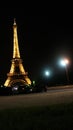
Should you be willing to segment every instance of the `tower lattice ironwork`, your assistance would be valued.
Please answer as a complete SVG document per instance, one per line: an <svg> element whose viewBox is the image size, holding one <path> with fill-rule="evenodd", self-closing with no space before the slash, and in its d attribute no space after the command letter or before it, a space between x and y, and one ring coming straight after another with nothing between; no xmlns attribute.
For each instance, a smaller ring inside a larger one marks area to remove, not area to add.
<svg viewBox="0 0 73 130"><path fill-rule="evenodd" d="M7 74L7 78L4 84L4 86L9 87L11 87L15 85L31 85L31 81L28 77L28 73L26 72L25 71L24 66L23 68L22 60L20 54L18 42L17 27L16 22L14 19L13 30L13 57L11 61L11 67L9 73Z"/></svg>

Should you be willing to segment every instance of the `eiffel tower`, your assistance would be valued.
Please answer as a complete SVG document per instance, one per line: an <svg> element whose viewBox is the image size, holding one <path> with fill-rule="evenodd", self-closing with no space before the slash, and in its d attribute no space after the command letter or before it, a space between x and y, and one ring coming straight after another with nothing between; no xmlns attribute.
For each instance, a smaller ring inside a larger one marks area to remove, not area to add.
<svg viewBox="0 0 73 130"><path fill-rule="evenodd" d="M26 72L25 71L24 66L23 68L22 60L20 56L20 54L18 42L17 27L15 19L14 18L13 31L13 57L11 61L11 66L10 71L7 75L7 78L4 84L5 87L12 87L18 85L18 86L31 85L31 81L28 77L28 73Z"/></svg>

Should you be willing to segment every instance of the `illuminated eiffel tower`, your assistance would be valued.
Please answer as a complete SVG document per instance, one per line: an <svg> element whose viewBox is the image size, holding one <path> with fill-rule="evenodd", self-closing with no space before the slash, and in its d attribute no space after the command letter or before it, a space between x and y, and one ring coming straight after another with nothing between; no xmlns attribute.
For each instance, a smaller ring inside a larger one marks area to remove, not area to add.
<svg viewBox="0 0 73 130"><path fill-rule="evenodd" d="M13 31L13 58L11 62L11 66L10 71L7 75L7 79L4 84L4 86L8 87L12 87L16 85L21 85L19 86L24 85L22 86L27 85L31 85L31 81L28 77L28 73L26 72L25 71L23 66L21 56L20 58L20 53L18 43L17 28L16 22L14 18Z"/></svg>

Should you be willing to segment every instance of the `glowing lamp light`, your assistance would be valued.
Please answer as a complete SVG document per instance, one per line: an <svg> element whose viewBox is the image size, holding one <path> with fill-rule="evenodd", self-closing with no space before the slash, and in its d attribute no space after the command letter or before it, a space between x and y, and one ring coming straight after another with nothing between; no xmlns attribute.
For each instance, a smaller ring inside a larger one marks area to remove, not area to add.
<svg viewBox="0 0 73 130"><path fill-rule="evenodd" d="M64 60L66 64L69 64L69 60L67 59Z"/></svg>
<svg viewBox="0 0 73 130"><path fill-rule="evenodd" d="M60 62L59 62L61 66L64 66L66 73L67 81L69 85L69 77L67 65L69 64L69 60L64 58L65 59L60 60Z"/></svg>
<svg viewBox="0 0 73 130"><path fill-rule="evenodd" d="M60 62L62 66L66 66L66 64L64 60L61 60Z"/></svg>
<svg viewBox="0 0 73 130"><path fill-rule="evenodd" d="M48 76L50 75L50 72L49 71L45 71L45 75Z"/></svg>
<svg viewBox="0 0 73 130"><path fill-rule="evenodd" d="M65 66L69 64L69 60L68 59L64 59L60 61L60 64L63 66Z"/></svg>

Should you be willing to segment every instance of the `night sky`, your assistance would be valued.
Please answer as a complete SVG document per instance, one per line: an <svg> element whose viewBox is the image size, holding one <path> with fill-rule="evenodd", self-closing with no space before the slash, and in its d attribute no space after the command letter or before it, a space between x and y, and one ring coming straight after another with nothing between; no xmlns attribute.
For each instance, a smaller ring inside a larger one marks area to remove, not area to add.
<svg viewBox="0 0 73 130"><path fill-rule="evenodd" d="M2 85L5 81L7 77L7 73L10 71L12 55L13 47L13 21L15 17L16 19L18 35L19 48L20 50L21 58L23 61L23 65L25 70L28 71L28 76L29 76L31 80L37 80L43 78L45 78L44 71L48 69L49 70L51 71L51 75L49 76L48 81L50 85L54 85L59 84L66 83L66 78L65 69L58 64L59 59L63 58L64 57L68 58L70 61L69 65L68 66L68 70L70 81L70 83L73 83L73 23L72 19L69 19L68 21L68 17L54 16L56 15L50 16L49 14L47 15L28 15L26 14L24 9L22 8L14 9L10 8L12 9L6 9L4 13L2 9L0 12L0 82Z"/></svg>

